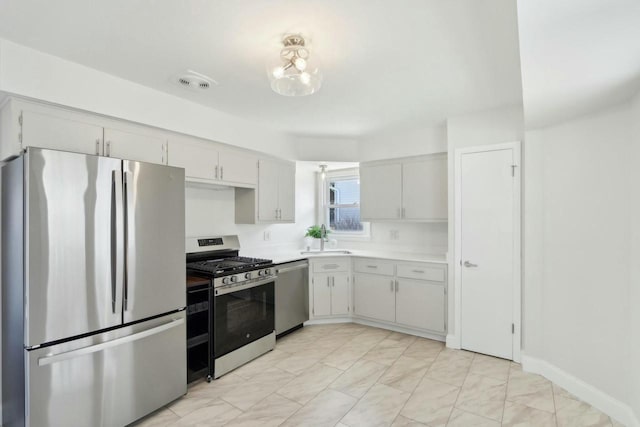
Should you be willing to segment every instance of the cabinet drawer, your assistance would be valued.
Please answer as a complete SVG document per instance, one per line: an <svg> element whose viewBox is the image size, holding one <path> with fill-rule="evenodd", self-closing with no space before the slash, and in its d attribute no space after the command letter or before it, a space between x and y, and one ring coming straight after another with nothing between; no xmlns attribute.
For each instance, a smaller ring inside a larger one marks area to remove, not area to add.
<svg viewBox="0 0 640 427"><path fill-rule="evenodd" d="M384 262L376 259L360 258L356 258L354 261L354 270L358 272L391 276L395 275L394 274L394 263Z"/></svg>
<svg viewBox="0 0 640 427"><path fill-rule="evenodd" d="M445 282L446 278L446 266L434 265L407 265L399 264L397 267L397 276L399 277L437 282Z"/></svg>
<svg viewBox="0 0 640 427"><path fill-rule="evenodd" d="M340 258L336 259L332 258L331 259L313 260L312 263L313 267L313 272L319 273L323 273L337 271L348 271L349 258Z"/></svg>

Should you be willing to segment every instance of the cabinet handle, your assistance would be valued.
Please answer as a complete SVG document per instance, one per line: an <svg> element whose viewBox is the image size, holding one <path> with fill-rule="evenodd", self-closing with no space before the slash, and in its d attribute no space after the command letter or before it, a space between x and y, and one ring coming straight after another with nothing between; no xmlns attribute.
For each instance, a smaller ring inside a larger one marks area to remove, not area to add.
<svg viewBox="0 0 640 427"><path fill-rule="evenodd" d="M326 269L335 269L339 267L339 265L337 264L327 264L323 265L323 268Z"/></svg>
<svg viewBox="0 0 640 427"><path fill-rule="evenodd" d="M399 290L399 283L396 279L395 284L395 288L396 294Z"/></svg>
<svg viewBox="0 0 640 427"><path fill-rule="evenodd" d="M332 286L333 287L335 287L335 277L332 276L331 278Z"/></svg>
<svg viewBox="0 0 640 427"><path fill-rule="evenodd" d="M412 272L416 273L420 273L423 274L426 272L423 270L412 270Z"/></svg>
<svg viewBox="0 0 640 427"><path fill-rule="evenodd" d="M219 168L217 164L215 167L215 179L218 179L218 168Z"/></svg>
<svg viewBox="0 0 640 427"><path fill-rule="evenodd" d="M223 180L223 166L220 166L220 179Z"/></svg>
<svg viewBox="0 0 640 427"><path fill-rule="evenodd" d="M394 280L391 280L390 283L390 289L392 293L394 290Z"/></svg>
<svg viewBox="0 0 640 427"><path fill-rule="evenodd" d="M366 267L368 268L377 269L378 267L379 266L371 265L367 265Z"/></svg>
<svg viewBox="0 0 640 427"><path fill-rule="evenodd" d="M111 141L106 141L106 156L109 157L111 156Z"/></svg>
<svg viewBox="0 0 640 427"><path fill-rule="evenodd" d="M330 287L330 278L328 275L327 280L327 287Z"/></svg>
<svg viewBox="0 0 640 427"><path fill-rule="evenodd" d="M96 139L96 155L100 155L100 139L98 139L100 138Z"/></svg>

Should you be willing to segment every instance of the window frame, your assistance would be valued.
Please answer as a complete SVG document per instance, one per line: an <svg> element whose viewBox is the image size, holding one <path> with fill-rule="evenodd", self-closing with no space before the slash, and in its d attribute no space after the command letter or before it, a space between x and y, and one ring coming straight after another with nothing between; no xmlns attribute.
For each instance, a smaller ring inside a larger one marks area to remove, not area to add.
<svg viewBox="0 0 640 427"><path fill-rule="evenodd" d="M322 190L323 194L322 207L322 215L323 223L330 227L330 208L356 208L360 209L361 205L360 202L353 204L330 204L330 183L332 180L338 180L342 179L346 180L355 178L360 181L359 167L350 168L326 171L324 182L322 182ZM331 234L337 237L348 239L370 239L370 222L361 221L363 228L361 231L343 231L331 229Z"/></svg>

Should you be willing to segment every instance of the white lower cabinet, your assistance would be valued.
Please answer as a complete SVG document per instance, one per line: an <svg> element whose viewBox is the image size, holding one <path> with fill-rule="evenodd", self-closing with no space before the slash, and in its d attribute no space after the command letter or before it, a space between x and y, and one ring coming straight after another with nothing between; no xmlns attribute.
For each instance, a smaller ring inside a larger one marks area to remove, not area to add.
<svg viewBox="0 0 640 427"><path fill-rule="evenodd" d="M445 289L443 284L434 284L423 281L407 279L397 279L396 283L397 289L395 302L396 314L396 323L414 328L423 329L439 332L445 332Z"/></svg>
<svg viewBox="0 0 640 427"><path fill-rule="evenodd" d="M394 322L396 309L395 306L395 287L393 277L372 274L356 273L354 277L354 314L356 315L387 322Z"/></svg>
<svg viewBox="0 0 640 427"><path fill-rule="evenodd" d="M322 258L310 260L310 279L311 287L310 298L311 314L313 318L333 316L342 317L350 315L351 311L350 293L350 271L348 258L343 257L341 258Z"/></svg>

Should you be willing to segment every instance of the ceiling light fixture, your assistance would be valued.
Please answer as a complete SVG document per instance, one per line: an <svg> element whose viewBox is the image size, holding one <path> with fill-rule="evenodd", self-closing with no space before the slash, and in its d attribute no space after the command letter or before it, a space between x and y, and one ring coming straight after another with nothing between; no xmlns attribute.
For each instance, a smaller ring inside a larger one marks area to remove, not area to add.
<svg viewBox="0 0 640 427"><path fill-rule="evenodd" d="M322 84L322 75L319 69L319 62L316 56L310 59L310 52L302 35L288 35L282 41L283 47L280 51L279 57L267 65L267 73L270 81L271 87L276 93L286 96L304 96L312 94L318 91Z"/></svg>

